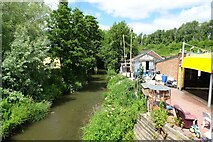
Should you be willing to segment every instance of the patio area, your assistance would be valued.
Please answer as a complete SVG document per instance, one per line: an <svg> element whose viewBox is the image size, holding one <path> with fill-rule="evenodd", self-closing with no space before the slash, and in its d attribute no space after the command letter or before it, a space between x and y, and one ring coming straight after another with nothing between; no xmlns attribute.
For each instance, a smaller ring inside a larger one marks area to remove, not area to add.
<svg viewBox="0 0 213 142"><path fill-rule="evenodd" d="M177 104L185 111L187 111L196 116L198 120L198 125L199 129L201 132L202 136L204 136L204 133L208 131L209 131L209 129L205 127L202 130L202 125L203 119L202 112L206 112L210 114L211 115L213 114L212 105L211 107L207 107L207 102L203 101L201 98L197 97L194 95L186 91L185 90L181 91L175 88L171 88L171 105ZM186 135L190 135L189 129L184 129L180 130ZM143 88L143 93L146 95L148 95L148 89L144 90ZM167 104L169 101L168 99ZM171 112L174 113L174 111Z"/></svg>
<svg viewBox="0 0 213 142"><path fill-rule="evenodd" d="M213 114L212 105L211 107L207 107L207 102L205 102L201 99L198 98L192 94L186 91L185 90L181 91L177 89L172 88L172 100L171 98L172 105L177 104L185 111L187 111L196 116L198 120L198 123L199 129L203 135L207 130L208 132L208 129L204 127L204 129L202 129L202 123L203 119L202 112L206 112L210 114Z"/></svg>

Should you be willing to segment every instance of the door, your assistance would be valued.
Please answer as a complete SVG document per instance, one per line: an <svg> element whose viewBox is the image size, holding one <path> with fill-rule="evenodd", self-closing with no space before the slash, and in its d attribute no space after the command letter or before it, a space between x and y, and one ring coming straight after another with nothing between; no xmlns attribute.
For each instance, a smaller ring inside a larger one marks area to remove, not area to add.
<svg viewBox="0 0 213 142"><path fill-rule="evenodd" d="M149 70L149 61L146 61L146 71Z"/></svg>

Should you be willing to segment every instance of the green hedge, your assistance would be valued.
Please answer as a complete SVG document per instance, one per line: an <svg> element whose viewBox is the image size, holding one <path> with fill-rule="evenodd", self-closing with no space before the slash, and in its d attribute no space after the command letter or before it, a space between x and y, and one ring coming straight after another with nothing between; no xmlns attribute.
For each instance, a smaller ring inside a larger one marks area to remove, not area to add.
<svg viewBox="0 0 213 142"><path fill-rule="evenodd" d="M3 138L9 136L14 129L23 124L27 122L30 122L37 121L45 117L51 105L49 102L45 101L39 102L35 102L30 98L24 97L24 95L22 93L14 91L13 92L5 89L0 88L0 92L2 95L2 99L0 103L0 105L2 112L2 127L0 131L0 134Z"/></svg>
<svg viewBox="0 0 213 142"><path fill-rule="evenodd" d="M119 75L115 76L109 80L108 85L108 89L110 89L111 90L103 95L105 95L105 99L102 106L102 109L94 114L94 115L91 119L88 125L83 128L83 139L86 140L132 140L136 137L134 137L133 129L139 114L139 113L147 111L146 110L146 108L145 99L142 94L138 94L137 93L138 97L136 97L135 92L136 88L135 87L135 82L132 81L124 78Z"/></svg>

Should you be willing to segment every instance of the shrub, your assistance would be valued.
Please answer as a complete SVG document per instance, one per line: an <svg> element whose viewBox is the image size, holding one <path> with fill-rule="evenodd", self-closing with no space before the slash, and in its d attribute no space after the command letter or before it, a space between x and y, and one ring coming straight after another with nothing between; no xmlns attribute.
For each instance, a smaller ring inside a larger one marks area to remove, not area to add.
<svg viewBox="0 0 213 142"><path fill-rule="evenodd" d="M110 76L110 80L108 81L107 88L110 89L117 83L122 80L126 78L127 77L125 77L122 75L119 74L117 75Z"/></svg>
<svg viewBox="0 0 213 142"><path fill-rule="evenodd" d="M108 69L107 72L107 79L106 77L107 81L108 82L111 78L111 77L116 75L117 73L112 69Z"/></svg>
<svg viewBox="0 0 213 142"><path fill-rule="evenodd" d="M168 117L167 112L163 107L163 105L161 101L160 103L160 107L158 109L154 109L151 111L151 115L155 125L155 128L159 131L161 131L163 127L164 126L167 119L167 115Z"/></svg>
<svg viewBox="0 0 213 142"><path fill-rule="evenodd" d="M1 100L0 105L2 112L2 128L0 132L0 134L2 137L6 137L10 135L13 130L19 126L27 122L36 121L40 120L41 119L47 115L45 114L47 114L51 104L50 103L45 101L37 103L38 102L34 102L31 98L24 97L24 96L22 93L14 91L13 92L5 89L0 88L0 92L2 95L2 102Z"/></svg>
<svg viewBox="0 0 213 142"><path fill-rule="evenodd" d="M140 94L140 97L137 98L134 91L136 89L134 88L135 84L134 82L129 80L130 79L125 79L119 75L115 75L109 82L108 85L110 89L110 91L106 93L105 94L105 99L102 106L102 109L93 116L87 126L83 128L83 139L86 140L132 140L134 139L134 135L133 131L134 125L135 124L138 117L138 113L145 112L146 110L145 98ZM121 77L122 81L118 81Z"/></svg>

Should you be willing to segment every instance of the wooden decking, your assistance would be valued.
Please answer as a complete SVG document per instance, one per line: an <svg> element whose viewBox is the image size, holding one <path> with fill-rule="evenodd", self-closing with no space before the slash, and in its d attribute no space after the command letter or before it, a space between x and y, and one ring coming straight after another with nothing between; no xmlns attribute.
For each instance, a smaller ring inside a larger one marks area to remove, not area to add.
<svg viewBox="0 0 213 142"><path fill-rule="evenodd" d="M202 112L207 112L211 114L213 114L213 110L211 108L207 107L207 103L199 100L198 98L194 97L194 95L186 91L181 91L177 89L173 88L171 90L171 105L177 104L185 111L187 111L196 116L198 120L198 125L199 129L201 132L202 136L206 136L204 135L209 129L205 127L202 130L202 123L203 119L202 116ZM141 124L141 120L139 118L138 122L135 127L135 132L137 139L143 139L143 134L140 133L146 133L142 131L143 128ZM182 129L181 131L182 133L187 135L189 132L189 130L187 129ZM148 90L143 90L143 93L147 95L148 95Z"/></svg>
<svg viewBox="0 0 213 142"><path fill-rule="evenodd" d="M165 134L161 134L155 130L153 122L152 123L151 118L149 112L148 113L142 114L141 115L139 119L138 119L136 124L134 128L134 132L137 140L190 140L190 138L189 138L182 133L177 129L172 128L168 123L164 126L164 129L166 133L166 136ZM164 136L166 137L163 137Z"/></svg>

